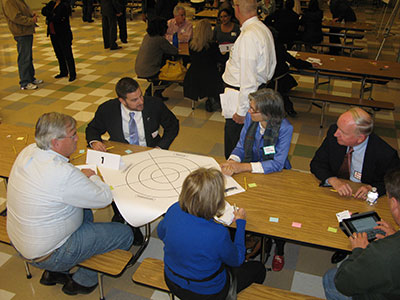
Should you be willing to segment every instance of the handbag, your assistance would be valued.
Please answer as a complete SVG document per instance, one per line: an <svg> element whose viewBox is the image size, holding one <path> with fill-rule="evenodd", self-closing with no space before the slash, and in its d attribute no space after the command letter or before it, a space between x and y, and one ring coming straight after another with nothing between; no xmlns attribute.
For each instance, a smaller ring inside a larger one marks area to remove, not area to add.
<svg viewBox="0 0 400 300"><path fill-rule="evenodd" d="M182 60L182 59L174 61L168 60L167 59L165 64L160 70L159 76L158 76L160 80L169 81L183 81L187 70L184 66Z"/></svg>

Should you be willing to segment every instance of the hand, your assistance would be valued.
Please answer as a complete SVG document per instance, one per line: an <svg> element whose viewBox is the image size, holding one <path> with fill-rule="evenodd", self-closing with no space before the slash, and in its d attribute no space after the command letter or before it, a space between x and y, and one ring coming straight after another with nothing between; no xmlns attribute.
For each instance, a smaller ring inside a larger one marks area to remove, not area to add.
<svg viewBox="0 0 400 300"><path fill-rule="evenodd" d="M229 163L222 163L224 164L220 164L221 170L221 171L224 175L231 176L235 173L234 172L233 169Z"/></svg>
<svg viewBox="0 0 400 300"><path fill-rule="evenodd" d="M94 141L90 143L90 145L93 150L105 152L107 151L106 148L106 147L103 142L98 141Z"/></svg>
<svg viewBox="0 0 400 300"><path fill-rule="evenodd" d="M380 220L382 221L377 221L378 226L374 227L374 229L379 229L385 232L386 234L386 236L382 235L383 234L376 234L376 237L377 239L381 239L393 234L397 232L396 231L393 226L382 219Z"/></svg>
<svg viewBox="0 0 400 300"><path fill-rule="evenodd" d="M142 21L146 22L147 19L146 14L142 14Z"/></svg>
<svg viewBox="0 0 400 300"><path fill-rule="evenodd" d="M354 196L356 198L362 199L365 200L367 199L367 195L368 193L372 188L372 186L368 185L363 185L365 186L361 186L356 192Z"/></svg>
<svg viewBox="0 0 400 300"><path fill-rule="evenodd" d="M342 181L336 177L332 177L328 179L328 183L338 192L340 196L345 196L349 197L352 196L353 191L349 184L346 183Z"/></svg>
<svg viewBox="0 0 400 300"><path fill-rule="evenodd" d="M235 113L232 118L236 123L240 124L244 124L245 118L245 116L241 116L236 113Z"/></svg>
<svg viewBox="0 0 400 300"><path fill-rule="evenodd" d="M234 211L234 221L238 220L239 219L247 220L246 219L246 210L245 212L244 208L239 208L238 210Z"/></svg>
<svg viewBox="0 0 400 300"><path fill-rule="evenodd" d="M87 176L89 178L94 175L96 175L96 174L93 170L89 169L82 169L81 172Z"/></svg>
<svg viewBox="0 0 400 300"><path fill-rule="evenodd" d="M36 22L37 24L38 17L35 13L34 13L32 17L35 24Z"/></svg>
<svg viewBox="0 0 400 300"><path fill-rule="evenodd" d="M122 15L122 12L118 13L115 15L118 17Z"/></svg>
<svg viewBox="0 0 400 300"><path fill-rule="evenodd" d="M351 243L352 249L359 248L365 249L369 243L367 238L367 234L365 232L359 233L354 232L352 236L349 237Z"/></svg>

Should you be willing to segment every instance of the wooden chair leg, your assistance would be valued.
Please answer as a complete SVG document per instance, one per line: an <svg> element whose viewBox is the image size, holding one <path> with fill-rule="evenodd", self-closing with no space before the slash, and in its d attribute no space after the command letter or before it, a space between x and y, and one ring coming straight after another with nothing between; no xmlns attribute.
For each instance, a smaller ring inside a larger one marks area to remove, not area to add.
<svg viewBox="0 0 400 300"><path fill-rule="evenodd" d="M99 272L98 273L98 280L99 288L100 300L105 300L103 286L103 274Z"/></svg>
<svg viewBox="0 0 400 300"><path fill-rule="evenodd" d="M32 277L30 270L29 265L25 260L24 262L26 273L26 275L27 279L31 279Z"/></svg>

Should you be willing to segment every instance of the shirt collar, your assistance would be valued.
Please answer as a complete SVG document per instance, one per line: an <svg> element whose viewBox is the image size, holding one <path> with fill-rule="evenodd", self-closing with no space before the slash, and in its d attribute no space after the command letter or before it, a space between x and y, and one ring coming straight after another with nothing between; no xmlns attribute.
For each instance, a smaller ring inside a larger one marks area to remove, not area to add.
<svg viewBox="0 0 400 300"><path fill-rule="evenodd" d="M369 136L367 136L367 138L361 143L360 144L353 147L354 151L357 151L364 148L364 146L365 148L367 144L369 139Z"/></svg>
<svg viewBox="0 0 400 300"><path fill-rule="evenodd" d="M252 24L258 21L258 17L256 16L254 16L250 18L245 21L242 25L240 29L242 30L240 31L242 31L251 24Z"/></svg>

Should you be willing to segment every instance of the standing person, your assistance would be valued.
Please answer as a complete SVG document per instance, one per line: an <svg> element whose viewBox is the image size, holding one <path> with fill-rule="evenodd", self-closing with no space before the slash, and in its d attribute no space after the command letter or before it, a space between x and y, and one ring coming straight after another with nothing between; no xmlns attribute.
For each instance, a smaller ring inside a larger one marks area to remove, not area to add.
<svg viewBox="0 0 400 300"><path fill-rule="evenodd" d="M104 49L117 50L123 48L116 43L117 37L117 17L121 16L123 7L119 1L120 0L100 0L101 7L102 21L102 31L103 37Z"/></svg>
<svg viewBox="0 0 400 300"><path fill-rule="evenodd" d="M179 42L188 43L192 37L193 31L193 27L192 23L186 20L186 12L184 7L178 5L173 9L174 18L169 20L168 21L168 28L166 33L166 37L169 42L172 43L174 34L177 33Z"/></svg>
<svg viewBox="0 0 400 300"><path fill-rule="evenodd" d="M245 118L246 113L249 108L248 95L256 90L263 84L267 83L273 76L276 64L276 57L273 37L271 31L257 18L257 4L255 0L237 0L234 5L236 18L238 19L241 25L241 33L234 45L232 50L223 75L223 80L226 84L225 93L230 92L225 108L222 106L222 112L226 120L225 125L225 136L224 140L225 154L227 159L238 142Z"/></svg>
<svg viewBox="0 0 400 300"><path fill-rule="evenodd" d="M76 79L75 63L72 50L72 42L73 38L69 19L71 15L71 8L68 0L52 0L42 9L42 13L46 18L46 22L48 26L47 31L47 35L50 36L51 42L59 64L60 73L55 76L55 78L61 78L69 76L70 83Z"/></svg>
<svg viewBox="0 0 400 300"><path fill-rule="evenodd" d="M117 20L119 31L119 37L121 42L125 44L127 43L128 33L127 35L127 31L126 12L127 0L119 0L120 2L121 7L122 11L121 15L117 16Z"/></svg>
<svg viewBox="0 0 400 300"><path fill-rule="evenodd" d="M93 17L92 19L93 11L93 0L82 0L82 18L83 22L87 22L90 23L94 22Z"/></svg>
<svg viewBox="0 0 400 300"><path fill-rule="evenodd" d="M225 199L224 195L225 187L224 177L222 173L215 169L200 168L187 176L183 184L178 202L171 206L158 226L158 235L164 244L164 275L166 283L170 290L181 299L200 300L205 299L221 300L226 299L229 290L229 295L235 294L249 286L254 282L260 283L264 281L266 273L265 266L260 262L256 261L244 262L246 250L244 240L245 235L246 213L243 207L234 212L237 229L233 243L228 230L224 225L214 222L214 216L221 216L225 207ZM236 291L231 285L232 277L236 277L237 281Z"/></svg>
<svg viewBox="0 0 400 300"><path fill-rule="evenodd" d="M400 247L400 232L385 220L382 219L374 229L379 229L385 232L385 235L377 234L377 239L368 243L367 233L355 233L349 237L352 249L352 254L339 267L328 271L323 278L323 284L327 300L347 300L400 299L400 281L398 275L400 267L399 251ZM400 226L400 169L394 169L386 174L384 180L388 197L388 205L395 223Z"/></svg>
<svg viewBox="0 0 400 300"><path fill-rule="evenodd" d="M33 64L32 48L33 44L33 36L38 18L37 16L23 0L2 0L2 4L3 12L7 21L9 29L17 43L18 59L19 82L21 90L33 90L38 88L38 84L43 83L43 80L39 80L35 78L35 72Z"/></svg>
<svg viewBox="0 0 400 300"><path fill-rule="evenodd" d="M223 82L220 73L218 72L217 63L224 63L224 57L221 53L216 43L212 40L213 34L211 26L207 19L202 19L197 24L194 30L193 37L189 45L190 58L191 64L184 78L184 96L196 101L207 96L206 105L206 110L210 112L220 109L220 103L219 94L223 92Z"/></svg>
<svg viewBox="0 0 400 300"><path fill-rule="evenodd" d="M317 44L322 42L323 38L322 26L323 12L319 7L318 0L311 0L308 7L305 11L300 20L300 25L303 26L304 30L301 37L305 43L306 51L312 50L312 44Z"/></svg>
<svg viewBox="0 0 400 300"><path fill-rule="evenodd" d="M35 129L35 136L36 144L32 144L23 149L16 159L10 174L7 191L7 232L13 245L20 255L35 267L45 270L40 280L40 284L47 285L63 284L62 291L68 295L87 294L93 291L98 283L97 272L80 267L74 274L69 274L70 269L92 256L118 249L128 250L131 246L133 239L132 232L128 226L118 223L94 223L91 208L102 208L112 203L112 194L109 186L105 183L90 169L79 170L69 162L69 157L76 149L78 139L75 118L62 114L53 112L42 115L37 122Z"/></svg>

